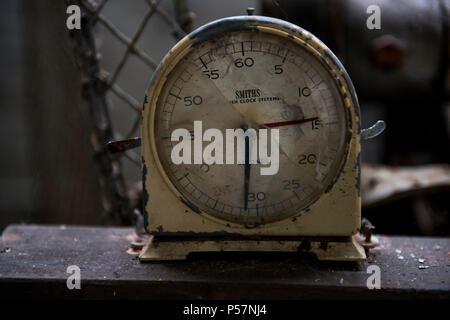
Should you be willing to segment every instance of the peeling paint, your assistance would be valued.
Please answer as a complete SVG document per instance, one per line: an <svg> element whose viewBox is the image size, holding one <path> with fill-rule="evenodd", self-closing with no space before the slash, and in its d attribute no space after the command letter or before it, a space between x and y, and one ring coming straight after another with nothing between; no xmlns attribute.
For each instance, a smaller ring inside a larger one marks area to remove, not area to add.
<svg viewBox="0 0 450 320"><path fill-rule="evenodd" d="M357 156L357 161L354 167L357 171L356 182L355 186L358 191L358 197L362 196L361 195L361 172L360 155L360 151Z"/></svg>
<svg viewBox="0 0 450 320"><path fill-rule="evenodd" d="M142 111L145 111L145 107L148 102L148 98L146 93L144 96L144 100L142 108Z"/></svg>
<svg viewBox="0 0 450 320"><path fill-rule="evenodd" d="M321 56L321 59L326 66L327 66L329 70L332 70L332 67L331 66L325 58L324 56ZM340 83L339 86L342 87L342 83Z"/></svg>
<svg viewBox="0 0 450 320"><path fill-rule="evenodd" d="M233 17L231 18L226 18L222 19L209 23L202 27L189 34L188 37L193 41L192 46L197 46L202 43L208 40L217 36L221 35L226 32L236 32L244 30L258 31L257 27L252 24L252 18L243 19L243 17Z"/></svg>
<svg viewBox="0 0 450 320"><path fill-rule="evenodd" d="M201 214L201 212L198 207L193 204L189 201L184 199L185 198L180 197L181 202L183 203L189 208L195 212L199 214Z"/></svg>
<svg viewBox="0 0 450 320"><path fill-rule="evenodd" d="M142 209L143 214L144 224L144 228L147 229L148 225L148 213L146 210L147 205L149 200L149 196L148 192L146 188L147 174L147 168L146 166L144 157L142 157L142 162L143 170L142 168L143 179L143 183L142 181L143 187L143 211Z"/></svg>
<svg viewBox="0 0 450 320"><path fill-rule="evenodd" d="M178 231L174 232L168 231L164 231L163 226L161 225L157 227L157 231L152 231L149 233L155 236L177 236L182 237L203 236L212 237L237 236L241 237L242 235L238 233L230 233L225 230L220 230L212 232L205 232L183 231Z"/></svg>

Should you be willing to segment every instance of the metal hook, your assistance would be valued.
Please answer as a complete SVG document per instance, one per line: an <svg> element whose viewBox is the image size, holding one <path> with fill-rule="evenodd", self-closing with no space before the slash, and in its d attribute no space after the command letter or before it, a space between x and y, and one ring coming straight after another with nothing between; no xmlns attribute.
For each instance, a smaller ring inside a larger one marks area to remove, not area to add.
<svg viewBox="0 0 450 320"><path fill-rule="evenodd" d="M106 150L111 154L123 152L128 150L131 149L141 146L141 138L139 137L135 137L128 139L124 140L112 141L108 142L106 146Z"/></svg>
<svg viewBox="0 0 450 320"><path fill-rule="evenodd" d="M361 139L364 140L371 139L376 137L382 133L385 129L386 127L386 123L382 120L378 120L374 125L366 129L362 129L361 132Z"/></svg>

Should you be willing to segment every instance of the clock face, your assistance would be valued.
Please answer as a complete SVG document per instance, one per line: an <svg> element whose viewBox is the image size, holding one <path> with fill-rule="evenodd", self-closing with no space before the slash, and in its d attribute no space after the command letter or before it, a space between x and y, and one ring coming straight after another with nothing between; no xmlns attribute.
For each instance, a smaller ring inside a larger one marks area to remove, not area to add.
<svg viewBox="0 0 450 320"><path fill-rule="evenodd" d="M266 32L239 31L220 34L193 47L177 63L167 76L156 102L153 126L157 156L167 177L190 207L219 219L250 227L286 219L299 213L321 197L330 186L338 173L344 158L347 127L345 110L341 95L334 79L320 59L302 46L288 37ZM239 134L244 137L240 144L238 140Z"/></svg>

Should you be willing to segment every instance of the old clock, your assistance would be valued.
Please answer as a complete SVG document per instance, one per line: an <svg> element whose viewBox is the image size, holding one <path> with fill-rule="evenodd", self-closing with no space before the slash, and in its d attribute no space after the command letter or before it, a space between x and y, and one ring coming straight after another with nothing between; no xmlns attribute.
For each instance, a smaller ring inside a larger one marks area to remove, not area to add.
<svg viewBox="0 0 450 320"><path fill-rule="evenodd" d="M237 16L214 21L196 30L177 43L165 57L154 74L146 96L143 114L142 139L144 198L144 214L146 227L153 237L140 254L141 261L185 259L188 253L202 251L289 251L312 252L321 260L359 260L365 258L364 249L354 240L361 224L360 177L360 119L358 101L351 80L336 56L316 37L299 27L282 20L259 16Z"/></svg>

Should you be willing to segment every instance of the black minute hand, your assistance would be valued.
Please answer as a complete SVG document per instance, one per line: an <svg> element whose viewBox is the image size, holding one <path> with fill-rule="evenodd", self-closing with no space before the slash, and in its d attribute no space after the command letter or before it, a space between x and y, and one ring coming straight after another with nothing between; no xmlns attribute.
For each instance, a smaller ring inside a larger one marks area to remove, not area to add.
<svg viewBox="0 0 450 320"><path fill-rule="evenodd" d="M250 169L251 169L249 157L249 137L245 137L245 162L244 183L244 198L245 196L244 205L244 210L247 210L248 208L249 185L250 175ZM244 132L244 134L247 129L248 128L243 128Z"/></svg>

